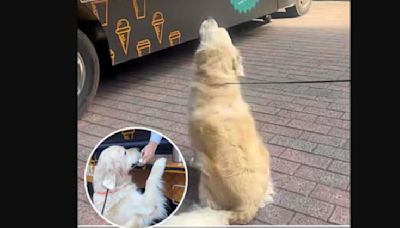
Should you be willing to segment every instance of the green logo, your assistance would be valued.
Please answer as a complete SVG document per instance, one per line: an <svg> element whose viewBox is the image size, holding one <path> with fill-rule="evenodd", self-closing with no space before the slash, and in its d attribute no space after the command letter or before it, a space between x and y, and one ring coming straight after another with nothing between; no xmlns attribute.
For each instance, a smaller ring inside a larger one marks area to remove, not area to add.
<svg viewBox="0 0 400 228"><path fill-rule="evenodd" d="M234 7L235 11L239 12L240 13L246 13L250 11L250 10L254 8L259 1L260 0L230 0L231 5Z"/></svg>

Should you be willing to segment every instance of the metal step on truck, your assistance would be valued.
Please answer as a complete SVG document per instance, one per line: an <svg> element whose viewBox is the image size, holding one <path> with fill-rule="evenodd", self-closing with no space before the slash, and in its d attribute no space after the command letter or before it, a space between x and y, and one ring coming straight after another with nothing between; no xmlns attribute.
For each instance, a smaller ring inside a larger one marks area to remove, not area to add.
<svg viewBox="0 0 400 228"><path fill-rule="evenodd" d="M78 0L77 61L77 90L78 118L82 115L96 93L100 78L100 71L107 67L116 65L198 38L198 29L202 21L209 16L217 20L220 25L228 28L253 19L261 19L267 22L271 19L270 15L284 8L285 14L291 17L305 15L310 8L312 0Z"/></svg>

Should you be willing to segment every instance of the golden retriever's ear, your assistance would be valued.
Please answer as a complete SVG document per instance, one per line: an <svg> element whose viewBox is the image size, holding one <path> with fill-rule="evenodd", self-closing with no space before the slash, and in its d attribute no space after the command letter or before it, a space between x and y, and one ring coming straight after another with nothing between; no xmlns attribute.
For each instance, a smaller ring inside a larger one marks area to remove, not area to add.
<svg viewBox="0 0 400 228"><path fill-rule="evenodd" d="M203 49L199 49L195 54L195 62L197 65L201 65L206 63L212 59L218 56L219 54L220 53L216 50Z"/></svg>
<svg viewBox="0 0 400 228"><path fill-rule="evenodd" d="M118 167L120 167L120 165L117 160L116 162L114 159L110 159L109 162L105 163L105 166L103 167L104 173L102 184L104 187L110 190L113 190L116 186L118 171Z"/></svg>
<svg viewBox="0 0 400 228"><path fill-rule="evenodd" d="M196 50L195 57L195 61L196 65L200 65L205 63L207 60L207 55L206 50L198 50L197 52Z"/></svg>
<svg viewBox="0 0 400 228"><path fill-rule="evenodd" d="M104 177L102 184L104 187L110 190L111 190L115 189L116 181L116 175L111 171L113 170L107 170L107 172L105 176Z"/></svg>
<svg viewBox="0 0 400 228"><path fill-rule="evenodd" d="M238 76L245 76L244 73L244 71L242 63L242 58L239 53L238 53L235 58L232 59L232 67L234 71L235 71Z"/></svg>

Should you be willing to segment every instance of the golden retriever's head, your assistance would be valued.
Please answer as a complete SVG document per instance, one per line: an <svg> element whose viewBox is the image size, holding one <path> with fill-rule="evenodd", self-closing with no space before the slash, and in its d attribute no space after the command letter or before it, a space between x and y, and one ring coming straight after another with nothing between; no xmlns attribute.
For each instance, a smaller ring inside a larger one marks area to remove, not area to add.
<svg viewBox="0 0 400 228"><path fill-rule="evenodd" d="M205 68L210 68L224 72L224 74L219 74L216 76L231 77L244 76L242 61L241 56L237 48L233 45L229 34L225 28L218 26L217 22L214 19L210 18L202 22L199 32L200 38L200 44L195 54L195 61L198 69Z"/></svg>
<svg viewBox="0 0 400 228"><path fill-rule="evenodd" d="M130 171L132 166L138 162L140 155L139 149L135 148L126 149L121 146L113 145L103 150L96 166L93 178L94 178L94 185L95 189L104 188L112 190L121 185L129 181L130 181L129 171Z"/></svg>

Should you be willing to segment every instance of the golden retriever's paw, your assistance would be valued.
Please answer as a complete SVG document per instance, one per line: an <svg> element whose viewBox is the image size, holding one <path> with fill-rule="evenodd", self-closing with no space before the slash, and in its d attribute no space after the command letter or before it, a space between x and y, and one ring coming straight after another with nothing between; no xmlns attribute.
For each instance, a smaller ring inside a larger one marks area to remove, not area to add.
<svg viewBox="0 0 400 228"><path fill-rule="evenodd" d="M156 160L153 166L153 168L160 169L160 170L164 170L164 169L166 165L167 159L165 158L160 158Z"/></svg>
<svg viewBox="0 0 400 228"><path fill-rule="evenodd" d="M265 204L270 204L274 202L274 194L269 194L265 196L264 200Z"/></svg>
<svg viewBox="0 0 400 228"><path fill-rule="evenodd" d="M266 194L264 198L260 204L260 208L262 208L269 204L273 203L274 201L273 197L274 193L271 194L271 193L267 194Z"/></svg>
<svg viewBox="0 0 400 228"><path fill-rule="evenodd" d="M269 204L273 203L273 198L270 196L269 196L265 198L264 199L260 204L259 208L262 208Z"/></svg>
<svg viewBox="0 0 400 228"><path fill-rule="evenodd" d="M151 169L150 175L148 179L149 182L153 182L151 180L158 182L159 180L162 176L164 172L165 166L166 168L166 163L167 159L165 158L160 158L156 160Z"/></svg>

